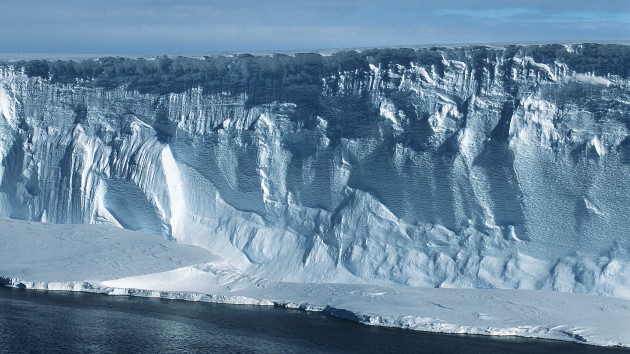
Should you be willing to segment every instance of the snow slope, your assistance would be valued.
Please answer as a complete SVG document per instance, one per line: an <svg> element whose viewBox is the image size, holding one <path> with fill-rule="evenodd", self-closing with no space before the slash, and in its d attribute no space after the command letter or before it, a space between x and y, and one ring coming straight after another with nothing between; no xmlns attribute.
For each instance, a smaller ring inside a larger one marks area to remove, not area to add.
<svg viewBox="0 0 630 354"><path fill-rule="evenodd" d="M104 225L59 225L4 219L0 219L0 248L2 252L0 270L1 275L14 275L31 281L58 282L85 280L103 280L163 272L184 266L217 261L218 257L199 247L183 245L145 233L134 232Z"/></svg>
<svg viewBox="0 0 630 354"><path fill-rule="evenodd" d="M107 226L85 225L55 225L0 219L0 279L3 285L35 289L85 291L116 295L130 295L201 301L282 306L326 313L371 325L389 326L427 331L492 335L511 335L566 340L595 345L630 347L630 301L609 297L540 291L420 288L404 286L380 286L360 284L313 284L274 281L246 274L206 250L162 239L143 233L126 231Z"/></svg>

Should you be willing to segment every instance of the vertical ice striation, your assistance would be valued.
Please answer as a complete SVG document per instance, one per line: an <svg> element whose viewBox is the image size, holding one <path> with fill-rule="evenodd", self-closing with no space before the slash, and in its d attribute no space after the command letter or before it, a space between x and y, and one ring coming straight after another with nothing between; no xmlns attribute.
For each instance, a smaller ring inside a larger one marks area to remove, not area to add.
<svg viewBox="0 0 630 354"><path fill-rule="evenodd" d="M630 297L630 86L628 67L630 51L626 45L574 45L393 49L338 52L329 56L314 54L188 58L123 59L109 58L79 62L49 61L6 62L0 65L0 216L57 223L108 223L134 230L140 230L209 248L242 269L285 281L393 282L419 286L526 288L595 293Z"/></svg>

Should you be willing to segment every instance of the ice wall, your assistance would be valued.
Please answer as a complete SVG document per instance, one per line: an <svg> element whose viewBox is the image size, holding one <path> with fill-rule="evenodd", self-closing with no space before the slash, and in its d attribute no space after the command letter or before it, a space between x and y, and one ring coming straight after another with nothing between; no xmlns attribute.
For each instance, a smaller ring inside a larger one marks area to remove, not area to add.
<svg viewBox="0 0 630 354"><path fill-rule="evenodd" d="M123 59L106 58L81 62L59 61L6 62L0 65L0 216L57 223L108 223L134 230L141 230L209 248L245 271L287 281L395 282L417 286L525 288L597 293L630 298L630 46L585 44L575 45L393 49L339 52L329 56L314 54L188 58Z"/></svg>

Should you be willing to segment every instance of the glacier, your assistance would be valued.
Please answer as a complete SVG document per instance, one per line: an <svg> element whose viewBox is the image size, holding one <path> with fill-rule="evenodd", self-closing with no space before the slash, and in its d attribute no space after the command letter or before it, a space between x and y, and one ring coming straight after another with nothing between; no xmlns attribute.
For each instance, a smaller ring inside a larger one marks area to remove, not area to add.
<svg viewBox="0 0 630 354"><path fill-rule="evenodd" d="M0 217L61 224L108 224L198 246L222 257L233 269L277 282L336 283L418 287L528 289L593 294L630 299L630 79L630 48L626 45L584 43L568 45L480 46L351 50L325 54L309 53L204 57L106 58L79 60L10 60L0 63Z"/></svg>

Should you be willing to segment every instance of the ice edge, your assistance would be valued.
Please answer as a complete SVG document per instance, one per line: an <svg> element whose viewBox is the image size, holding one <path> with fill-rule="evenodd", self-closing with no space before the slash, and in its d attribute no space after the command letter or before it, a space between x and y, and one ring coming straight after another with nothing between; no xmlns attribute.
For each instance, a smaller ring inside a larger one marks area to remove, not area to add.
<svg viewBox="0 0 630 354"><path fill-rule="evenodd" d="M357 312L334 306L313 304L305 302L297 303L290 301L266 299L260 299L244 296L235 296L217 295L183 291L163 291L143 289L110 287L101 285L99 282L81 281L57 282L29 281L11 277L0 276L0 286L30 290L61 291L92 293L114 296L127 296L213 303L239 305L270 306L314 312L321 312L327 315L348 320L366 325L396 328L425 332L452 334L481 335L490 336L508 336L566 341L595 346L630 348L630 343L604 341L600 341L566 330L562 327L547 328L543 326L521 326L508 328L464 326L448 323L437 318L425 318L419 324L417 316L390 316L386 317L371 313Z"/></svg>

